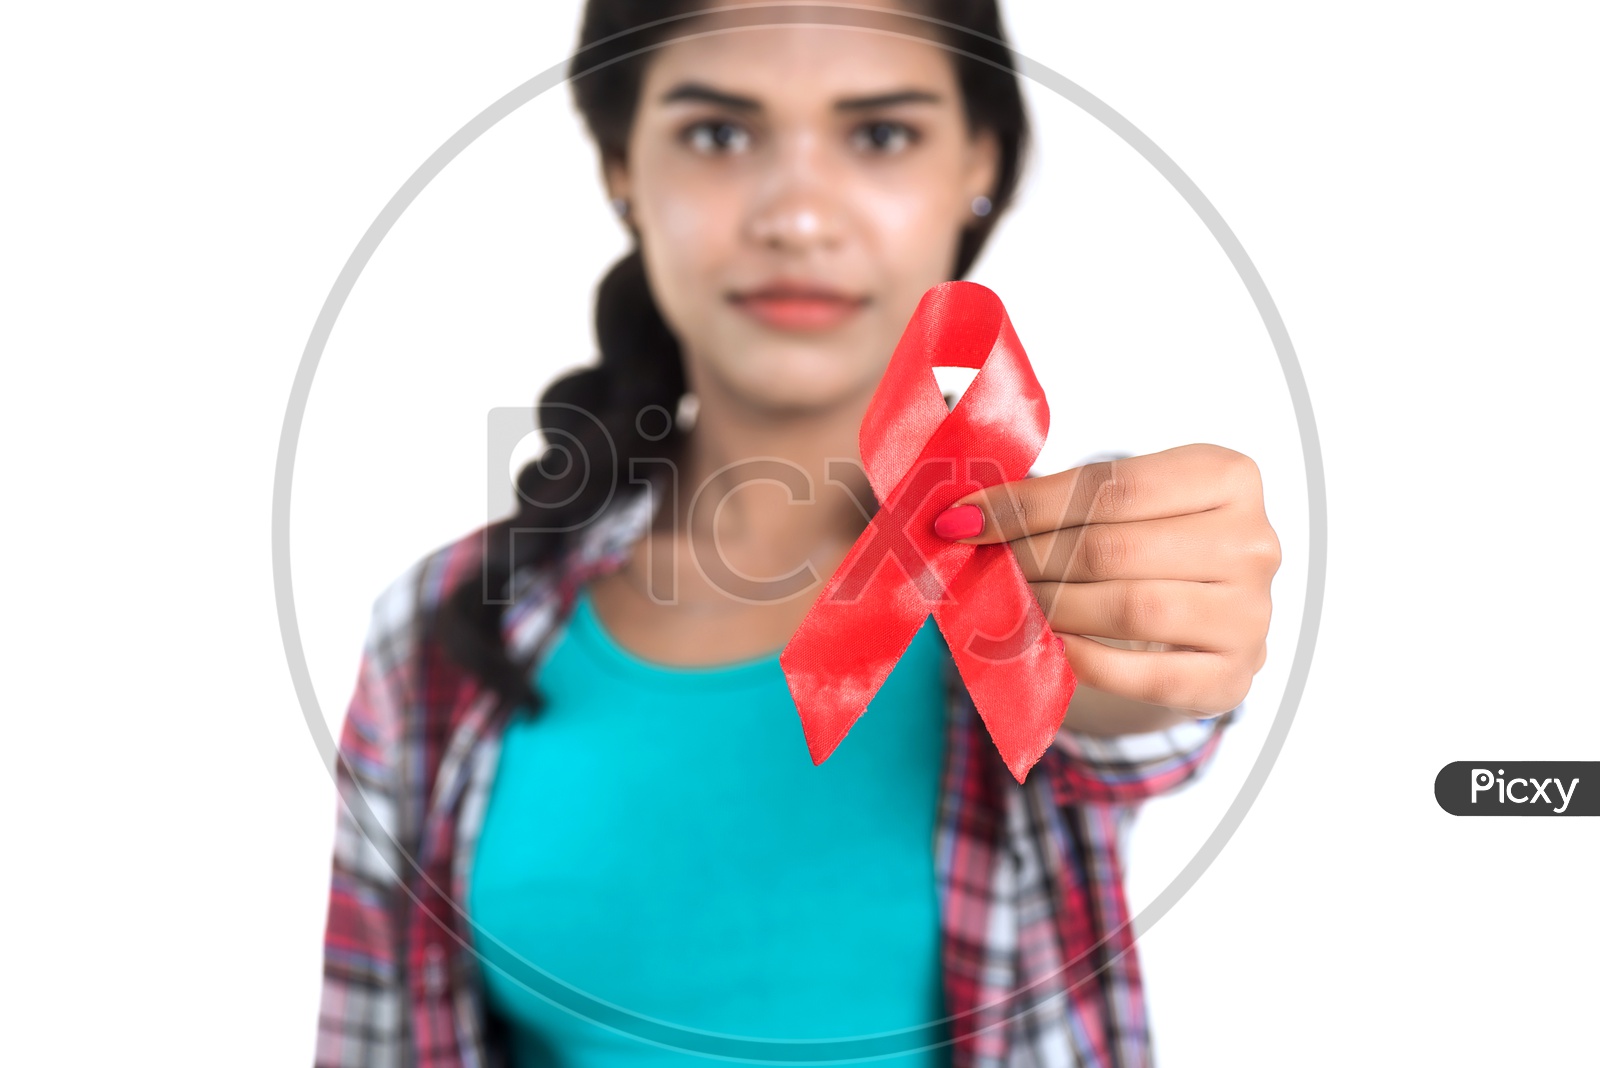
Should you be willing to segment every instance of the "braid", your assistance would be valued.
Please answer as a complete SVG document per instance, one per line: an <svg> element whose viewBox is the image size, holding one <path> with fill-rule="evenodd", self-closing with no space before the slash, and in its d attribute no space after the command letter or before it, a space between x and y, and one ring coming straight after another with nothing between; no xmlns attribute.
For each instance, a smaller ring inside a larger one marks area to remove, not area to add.
<svg viewBox="0 0 1600 1068"><path fill-rule="evenodd" d="M500 635L505 597L516 570L556 562L612 497L632 458L676 454L683 434L674 425L664 438L646 438L640 431L640 413L654 405L673 413L686 390L680 349L650 294L641 254L636 249L613 266L598 287L595 318L601 356L599 366L577 370L555 381L543 393L537 411L547 448L539 458L525 465L517 475L517 512L488 526L481 580L475 574L451 592L441 609L440 638L451 656L511 703L537 711L542 702L530 679L531 665L514 664Z"/></svg>

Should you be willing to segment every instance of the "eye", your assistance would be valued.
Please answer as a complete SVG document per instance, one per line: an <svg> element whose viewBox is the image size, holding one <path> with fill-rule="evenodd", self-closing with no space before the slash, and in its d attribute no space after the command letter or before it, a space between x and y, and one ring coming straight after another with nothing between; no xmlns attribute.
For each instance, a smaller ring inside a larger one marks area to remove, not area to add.
<svg viewBox="0 0 1600 1068"><path fill-rule="evenodd" d="M852 143L858 148L871 152L885 154L899 153L917 141L917 133L904 123L892 121L875 121L857 128L852 135Z"/></svg>
<svg viewBox="0 0 1600 1068"><path fill-rule="evenodd" d="M708 120L693 124L684 131L683 138L694 151L704 154L720 154L742 152L748 148L751 140L750 132L737 125L726 121Z"/></svg>

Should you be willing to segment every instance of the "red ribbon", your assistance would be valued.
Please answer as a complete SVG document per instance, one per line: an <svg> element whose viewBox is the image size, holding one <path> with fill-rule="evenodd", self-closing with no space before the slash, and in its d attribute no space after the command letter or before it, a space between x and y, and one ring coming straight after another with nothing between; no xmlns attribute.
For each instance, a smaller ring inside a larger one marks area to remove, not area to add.
<svg viewBox="0 0 1600 1068"><path fill-rule="evenodd" d="M983 285L950 281L924 294L870 403L859 436L865 469L880 506L781 654L780 661L794 698L814 765L826 761L868 705L931 611L979 713L1008 768L1019 783L1049 747L1063 721L1077 681L1009 546L950 543L932 532L934 518L954 501L978 489L1024 478L1043 445L1048 425L1047 401L998 297ZM978 373L953 410L948 410L932 371L935 366L975 368Z"/></svg>

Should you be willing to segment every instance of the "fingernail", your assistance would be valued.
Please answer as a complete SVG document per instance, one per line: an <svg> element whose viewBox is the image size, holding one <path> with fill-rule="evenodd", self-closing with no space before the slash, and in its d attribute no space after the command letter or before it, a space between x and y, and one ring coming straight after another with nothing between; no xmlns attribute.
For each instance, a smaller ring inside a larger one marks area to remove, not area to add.
<svg viewBox="0 0 1600 1068"><path fill-rule="evenodd" d="M1060 652L1064 654L1066 651L1065 639L1059 635L1055 635L1055 640Z"/></svg>
<svg viewBox="0 0 1600 1068"><path fill-rule="evenodd" d="M984 521L982 510L978 506L969 504L947 509L936 517L933 525L935 534L943 538L953 541L977 536L983 531Z"/></svg>

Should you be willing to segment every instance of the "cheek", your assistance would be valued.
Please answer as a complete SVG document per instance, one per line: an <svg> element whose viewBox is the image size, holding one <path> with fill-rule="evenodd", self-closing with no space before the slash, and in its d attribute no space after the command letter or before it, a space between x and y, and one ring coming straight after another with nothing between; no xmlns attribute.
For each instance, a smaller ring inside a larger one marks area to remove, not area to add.
<svg viewBox="0 0 1600 1068"><path fill-rule="evenodd" d="M949 280L960 236L960 225L949 194L936 182L919 188L901 187L876 191L858 201L859 225L874 258L879 262L886 298L908 314L927 287Z"/></svg>
<svg viewBox="0 0 1600 1068"><path fill-rule="evenodd" d="M652 207L652 229L645 237L651 238L678 262L691 269L715 258L717 250L728 243L726 232L731 229L731 220L734 216L726 200L700 195L690 189L679 193L669 193L656 199Z"/></svg>
<svg viewBox="0 0 1600 1068"><path fill-rule="evenodd" d="M958 165L941 153L899 173L884 175L880 180L858 185L859 224L873 237L873 243L890 261L906 265L924 264L936 272L948 270L950 265L937 258L938 251L953 247L958 234L959 220L955 205L960 196L950 180Z"/></svg>
<svg viewBox="0 0 1600 1068"><path fill-rule="evenodd" d="M652 262L663 269L655 277L660 286L672 289L676 301L691 301L716 295L710 291L713 277L736 245L741 198L731 182L707 180L704 174L687 175L665 162L639 168L642 173L652 175L648 186L639 190L641 236Z"/></svg>
<svg viewBox="0 0 1600 1068"><path fill-rule="evenodd" d="M685 190L685 195L666 195L651 203L639 221L641 241L656 302L664 319L680 338L704 337L718 314L726 263L733 255L737 215L728 202Z"/></svg>

